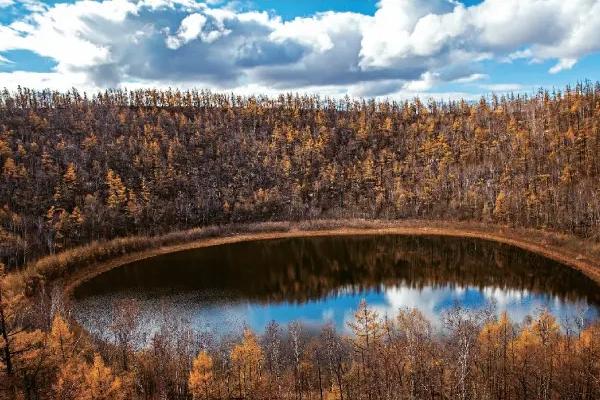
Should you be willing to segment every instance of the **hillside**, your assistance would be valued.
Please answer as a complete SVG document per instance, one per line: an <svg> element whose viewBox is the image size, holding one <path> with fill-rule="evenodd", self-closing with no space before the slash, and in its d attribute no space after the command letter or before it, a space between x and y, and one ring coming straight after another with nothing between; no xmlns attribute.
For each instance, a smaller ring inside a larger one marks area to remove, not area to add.
<svg viewBox="0 0 600 400"><path fill-rule="evenodd" d="M553 93L541 91L533 97L515 96L483 98L478 102L378 102L367 100L338 100L289 95L277 98L233 96L194 91L109 91L93 95L26 90L11 93L5 90L0 96L0 260L12 268L43 256L95 240L132 235L150 235L199 226L237 222L330 218L429 219L463 220L552 230L594 239L600 234L600 85L588 83Z"/></svg>

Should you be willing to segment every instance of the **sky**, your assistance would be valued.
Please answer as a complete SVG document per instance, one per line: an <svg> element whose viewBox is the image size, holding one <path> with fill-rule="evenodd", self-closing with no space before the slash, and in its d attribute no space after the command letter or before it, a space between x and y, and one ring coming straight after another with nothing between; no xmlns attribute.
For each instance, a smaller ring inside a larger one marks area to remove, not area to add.
<svg viewBox="0 0 600 400"><path fill-rule="evenodd" d="M165 87L210 89L214 91L272 95L288 92L313 93L321 95L402 99L416 96L443 99L474 98L491 93L532 93L541 87L559 89L579 81L600 79L600 16L600 0L186 0L0 0L0 86L13 90L18 86L64 90L74 87L90 91L112 88Z"/></svg>

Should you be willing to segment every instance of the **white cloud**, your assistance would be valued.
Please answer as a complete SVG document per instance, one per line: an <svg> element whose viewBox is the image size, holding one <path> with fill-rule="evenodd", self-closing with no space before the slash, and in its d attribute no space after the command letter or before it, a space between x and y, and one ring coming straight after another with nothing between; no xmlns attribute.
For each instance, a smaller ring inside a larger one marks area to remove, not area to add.
<svg viewBox="0 0 600 400"><path fill-rule="evenodd" d="M365 28L360 64L366 67L389 66L408 61L413 62L420 56L427 56L431 65L438 66L459 51L470 55L472 61L476 61L479 56L489 58L490 54L500 59L528 58L532 60L561 59L552 72L572 67L582 55L600 50L598 35L600 31L600 18L589 18L593 15L600 15L600 0L571 0L567 2L560 0L486 0L478 5L467 8L461 4L453 5L450 10L443 11L443 7L421 7L417 1L384 0L372 21ZM447 8L451 2L446 2Z"/></svg>
<svg viewBox="0 0 600 400"><path fill-rule="evenodd" d="M17 42L20 38L18 34L15 30L5 26L0 25L0 51L10 50L12 47L11 43Z"/></svg>
<svg viewBox="0 0 600 400"><path fill-rule="evenodd" d="M270 38L280 42L285 40L294 39L305 45L309 46L318 52L322 53L332 49L334 46L329 30L332 28L345 28L348 22L344 16L336 13L328 13L328 14L310 18L298 18L280 25L270 34Z"/></svg>
<svg viewBox="0 0 600 400"><path fill-rule="evenodd" d="M405 90L414 91L426 91L432 88L439 80L439 74L428 71L421 75L421 79L417 80L410 81L404 84L403 87Z"/></svg>
<svg viewBox="0 0 600 400"><path fill-rule="evenodd" d="M566 69L570 69L576 64L577 60L573 58L563 58L559 60L559 61L556 65L549 69L550 74L555 74L561 71Z"/></svg>
<svg viewBox="0 0 600 400"><path fill-rule="evenodd" d="M14 4L14 0L0 0L0 9L8 7Z"/></svg>
<svg viewBox="0 0 600 400"><path fill-rule="evenodd" d="M470 83L482 80L489 79L489 75L480 73L473 73L473 74L453 80L452 82L457 83Z"/></svg>
<svg viewBox="0 0 600 400"><path fill-rule="evenodd" d="M214 27L206 29L208 18L204 15L199 13L195 13L188 16L183 19L176 35L167 37L166 41L168 48L175 50L188 43L194 40L199 39L207 43L212 43L220 38L229 34L232 31L224 28L223 20L215 20Z"/></svg>
<svg viewBox="0 0 600 400"><path fill-rule="evenodd" d="M261 87L270 92L290 90L315 90L320 92L366 96L405 96L421 92L433 93L436 86L446 83L467 84L490 78L481 71L480 63L485 60L507 62L521 58L530 62L553 61L557 63L548 72L555 73L573 67L581 57L600 50L600 18L588 17L600 14L600 0L486 0L475 6L468 7L452 0L381 0L374 16L343 12L328 12L286 21L277 16L263 12L242 12L221 1L200 2L193 0L80 0L70 4L49 5L35 0L26 0L23 4L30 10L30 14L6 26L0 25L0 51L27 50L56 61L56 70L43 74L14 75L13 79L23 79L43 85L65 78L69 86L82 81L89 87L130 86L167 83L178 86L202 86L225 90ZM0 0L0 4L9 4L12 0ZM503 90L489 85L488 90ZM520 90L513 86L503 89Z"/></svg>
<svg viewBox="0 0 600 400"><path fill-rule="evenodd" d="M106 32L100 27L110 24L118 25L123 23L128 14L136 11L135 5L124 0L114 0L101 3L93 1L82 1L72 4L58 4L42 13L35 12L26 18L11 25L6 35L11 35L12 40L3 42L0 46L0 50L13 50L20 49L32 51L42 56L52 58L64 67L90 67L107 61L110 57L109 46L119 38L110 36L110 32Z"/></svg>

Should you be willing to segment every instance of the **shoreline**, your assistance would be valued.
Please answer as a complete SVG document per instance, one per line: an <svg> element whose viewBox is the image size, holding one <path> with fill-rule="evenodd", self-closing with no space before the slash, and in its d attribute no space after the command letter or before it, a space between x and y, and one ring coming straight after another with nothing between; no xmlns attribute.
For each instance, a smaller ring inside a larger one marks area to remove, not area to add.
<svg viewBox="0 0 600 400"><path fill-rule="evenodd" d="M551 235L560 235L541 231L521 231L505 227L493 226L485 227L453 222L429 221L358 221L365 226L356 226L356 221L334 221L320 221L317 227L305 225L301 223L272 223L259 232L250 231L258 225L254 224L241 225L242 230L246 227L250 232L238 232L224 233L180 243L171 244L128 253L106 260L92 263L61 279L63 296L70 298L74 290L84 282L112 269L134 262L162 255L207 247L250 241L271 240L300 237L346 236L369 235L439 236L472 238L497 242L520 248L553 260L580 271L600 286L600 259L584 255L575 249L563 244L547 243L557 238ZM445 226L440 226L442 222Z"/></svg>

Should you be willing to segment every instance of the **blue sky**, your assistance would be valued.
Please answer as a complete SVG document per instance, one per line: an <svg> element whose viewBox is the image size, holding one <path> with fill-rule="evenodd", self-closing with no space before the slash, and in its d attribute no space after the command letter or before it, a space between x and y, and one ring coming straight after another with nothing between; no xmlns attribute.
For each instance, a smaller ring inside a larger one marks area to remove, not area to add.
<svg viewBox="0 0 600 400"><path fill-rule="evenodd" d="M320 12L334 11L341 12L352 12L370 15L375 14L379 0L255 0L244 3L245 8L266 11L273 11L278 15L285 19L292 19L299 16L304 17L310 16ZM462 3L468 6L479 4L482 0L463 0Z"/></svg>
<svg viewBox="0 0 600 400"><path fill-rule="evenodd" d="M78 1L0 0L0 87L14 88L18 85L39 88L66 89L72 87L93 90L115 87L198 87L230 92L273 94L292 91L338 96L408 98L415 96L443 98L474 98L492 92L532 92L538 87L559 88L587 79L600 80L600 18L589 18L600 13L600 0L463 0L236 0L211 0L204 2L193 0L130 0Z"/></svg>
<svg viewBox="0 0 600 400"><path fill-rule="evenodd" d="M342 12L353 12L371 15L375 14L377 2L376 0L331 0L327 1L319 0L287 1L275 0L256 0L251 2L247 2L244 6L248 9L254 9L268 11L272 11L283 18L288 20L297 17L304 17L311 16L319 12L335 11Z"/></svg>

